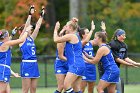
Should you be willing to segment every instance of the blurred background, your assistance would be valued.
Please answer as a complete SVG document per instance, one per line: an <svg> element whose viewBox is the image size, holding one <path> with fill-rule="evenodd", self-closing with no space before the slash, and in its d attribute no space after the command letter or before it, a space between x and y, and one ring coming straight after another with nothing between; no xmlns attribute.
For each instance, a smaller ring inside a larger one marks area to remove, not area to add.
<svg viewBox="0 0 140 93"><path fill-rule="evenodd" d="M94 20L96 27L95 31L99 31L100 29L100 22L103 21L106 23L107 31L109 39L109 42L113 34L116 29L121 28L125 30L126 32L126 38L127 36L126 43L128 44L129 48L129 52L133 52L138 53L140 52L140 48L137 46L140 46L139 38L140 34L139 32L140 28L139 26L140 24L140 0L0 0L1 1L0 6L0 29L4 28L9 30L9 33L15 26L19 26L25 23L28 15L28 11L31 4L35 4L36 13L33 15L32 22L33 23L35 24L39 17L39 13L42 5L44 5L46 9L46 14L38 37L35 42L36 42L37 50L37 54L42 55L54 55L55 49L55 45L53 42L52 34L56 21L60 21L61 25L62 28L71 17L77 17L79 20L79 25L82 27L88 27L90 30L90 26L91 20ZM18 56L20 55L19 50L19 48L15 48L14 46L13 56ZM17 35L16 39L19 36ZM44 43L39 43L42 42Z"/></svg>
<svg viewBox="0 0 140 93"><path fill-rule="evenodd" d="M46 12L43 23L40 30L39 34L36 40L35 41L37 49L37 53L38 57L41 76L39 83L40 88L41 87L56 86L56 82L53 70L53 64L55 57L56 44L53 41L53 31L56 21L60 21L61 27L61 28L65 25L67 21L73 17L77 17L79 20L79 25L82 27L86 27L90 29L91 20L94 20L96 27L95 32L101 30L100 25L103 20L106 24L106 30L108 34L108 40L110 41L113 34L116 29L120 28L125 30L126 32L126 42L128 45L129 55L130 57L138 62L140 62L140 28L140 0L0 0L0 28L3 29L3 28L8 29L11 34L11 30L16 26L19 26L25 23L28 15L28 11L31 4L34 4L36 11L34 15L33 13L32 24L36 23L39 17L39 13L42 5L44 5L46 9ZM121 75L124 79L125 80L125 84L140 84L140 68L135 68L123 66L121 68ZM21 60L21 54L18 46L14 46L12 50L13 60L12 58L13 65L12 63L12 68L15 72L19 72L19 64ZM13 78L11 80L11 86L14 87L21 87L21 79L17 79ZM18 33L14 38L18 38ZM16 84L13 82L19 82L18 84L16 83ZM97 48L95 46L95 52Z"/></svg>

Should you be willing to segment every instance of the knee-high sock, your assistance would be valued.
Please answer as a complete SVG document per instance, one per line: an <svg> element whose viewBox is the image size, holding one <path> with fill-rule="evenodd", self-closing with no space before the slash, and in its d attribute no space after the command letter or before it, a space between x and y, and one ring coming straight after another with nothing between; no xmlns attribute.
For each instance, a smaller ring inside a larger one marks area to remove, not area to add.
<svg viewBox="0 0 140 93"><path fill-rule="evenodd" d="M53 93L60 93L62 93L57 90Z"/></svg>
<svg viewBox="0 0 140 93"><path fill-rule="evenodd" d="M74 93L74 92L73 88L70 88L68 89L63 93Z"/></svg>
<svg viewBox="0 0 140 93"><path fill-rule="evenodd" d="M77 93L82 93L82 91L77 91L79 92L74 92Z"/></svg>

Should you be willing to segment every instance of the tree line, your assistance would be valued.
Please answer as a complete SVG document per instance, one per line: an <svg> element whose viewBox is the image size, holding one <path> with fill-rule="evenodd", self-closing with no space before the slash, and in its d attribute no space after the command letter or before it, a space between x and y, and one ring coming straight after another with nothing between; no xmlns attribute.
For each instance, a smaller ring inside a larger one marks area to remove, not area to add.
<svg viewBox="0 0 140 93"><path fill-rule="evenodd" d="M126 43L128 44L129 52L140 52L140 47L139 49L140 44L139 39L140 39L139 35L140 35L139 31L140 29L139 25L140 19L140 1L138 0L1 0L0 7L0 29L4 28L9 30L10 32L15 26L19 26L25 23L28 13L29 6L34 3L37 12L33 16L32 24L34 24L37 20L39 16L39 11L42 5L46 5L46 14L44 18L44 21L40 30L39 35L36 41L35 41L37 48L37 54L44 55L42 54L53 55L55 54L56 46L54 42L52 37L53 33L53 29L55 24L55 22L59 20L62 25L61 27L66 24L67 21L73 16L74 16L78 17L79 21L79 25L82 27L86 27L90 28L91 19L92 20L94 20L96 27L95 31L99 31L100 29L100 22L103 21L106 23L107 31L109 39L110 40L115 30L119 28L124 29L126 32ZM13 47L13 55L18 57L19 53L20 55L18 46L17 47ZM17 34L15 38L17 38L19 34ZM78 5L75 8L74 5Z"/></svg>

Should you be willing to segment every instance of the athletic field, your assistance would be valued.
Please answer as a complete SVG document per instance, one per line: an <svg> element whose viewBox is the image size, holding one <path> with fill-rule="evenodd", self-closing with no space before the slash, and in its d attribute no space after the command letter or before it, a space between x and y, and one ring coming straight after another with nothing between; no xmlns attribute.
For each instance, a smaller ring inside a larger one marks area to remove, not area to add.
<svg viewBox="0 0 140 93"><path fill-rule="evenodd" d="M54 68L53 68L54 66L53 61L54 63L54 59L47 59L43 60L39 59L39 66L41 77L39 79L38 86L41 86L37 88L37 92L35 93L53 93L56 89L56 79L54 73ZM123 93L140 93L140 68L138 68L128 67L127 73L126 70L125 66L122 66L121 69L121 76L124 80L126 82L127 80L130 85L126 85L125 86L125 92ZM11 78L10 83L10 84L12 88L12 89L11 93L21 93L21 78ZM19 73L20 69L19 68L20 63L19 63L20 61L16 59L17 60L13 60L12 67L12 68L14 71ZM98 79L99 81L98 74L98 70L97 72L97 80L96 84L98 84ZM97 93L96 89L94 90L95 92L93 93ZM124 76L128 75L128 77L127 78ZM46 89L45 86L48 86ZM140 61L140 60L138 61L139 63ZM133 83L133 85L131 85L132 83ZM138 84L136 85L134 85L134 84ZM84 92L87 93L87 92L88 91Z"/></svg>
<svg viewBox="0 0 140 93"><path fill-rule="evenodd" d="M46 87L44 86L50 87L54 87L56 86L56 82L57 82L55 77L54 70L54 59L49 59L42 58L41 60L40 58L38 62L39 66L40 74L41 77L39 78L38 85L40 87ZM127 70L127 72L125 66L121 66L120 75L121 73L121 78L123 78L125 83L132 84L140 84L140 68L128 67ZM21 78L11 78L10 83L11 87L18 88L22 87L21 86ZM20 60L15 59L11 62L13 62L12 65L12 67L10 67L14 70L13 71L20 73ZM97 79L96 84L98 84L99 77L98 76L98 69L97 72ZM139 61L137 62L140 62L140 58ZM17 82L19 83L16 83Z"/></svg>
<svg viewBox="0 0 140 93"><path fill-rule="evenodd" d="M140 85L125 85L125 93L140 93ZM54 87L51 87L47 88L37 88L37 93L53 93L56 88ZM21 89L20 89L14 88L16 89L12 89L11 93L21 93ZM94 93L97 93L96 89L95 88ZM89 93L87 91L84 93Z"/></svg>

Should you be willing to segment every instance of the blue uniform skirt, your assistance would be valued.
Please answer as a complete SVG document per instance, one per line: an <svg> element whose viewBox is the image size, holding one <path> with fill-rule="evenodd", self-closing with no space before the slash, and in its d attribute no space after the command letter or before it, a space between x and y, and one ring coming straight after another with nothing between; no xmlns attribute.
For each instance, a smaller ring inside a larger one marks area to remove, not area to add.
<svg viewBox="0 0 140 93"><path fill-rule="evenodd" d="M67 74L68 70L68 63L65 61L59 60L55 60L54 68L55 74Z"/></svg>
<svg viewBox="0 0 140 93"><path fill-rule="evenodd" d="M116 71L105 71L102 77L101 76L101 80L103 80L110 83L115 83L119 82L120 71L118 70Z"/></svg>
<svg viewBox="0 0 140 93"><path fill-rule="evenodd" d="M20 73L22 78L39 78L40 76L39 70L38 67L38 63L36 62L21 62L20 67Z"/></svg>
<svg viewBox="0 0 140 93"><path fill-rule="evenodd" d="M7 82L7 84L10 80L11 71L10 66L7 65L3 66L5 65L0 65L0 81L5 82Z"/></svg>
<svg viewBox="0 0 140 93"><path fill-rule="evenodd" d="M85 67L78 67L74 65L70 65L69 68L68 72L72 73L78 76L83 76L85 69Z"/></svg>
<svg viewBox="0 0 140 93"><path fill-rule="evenodd" d="M90 82L95 82L96 80L96 69L95 65L87 63L85 63L86 68L82 77L82 80Z"/></svg>

